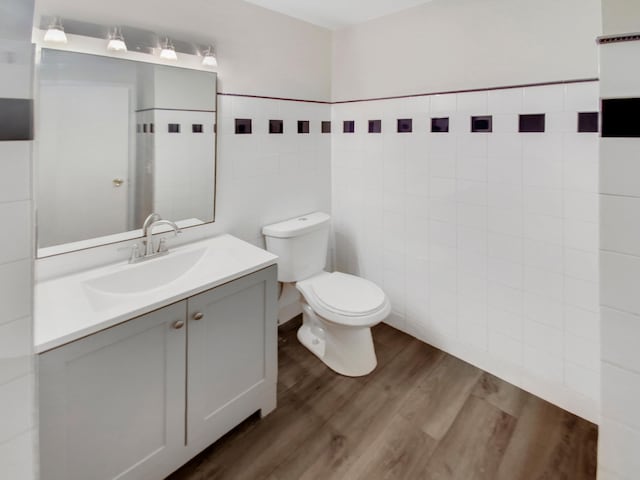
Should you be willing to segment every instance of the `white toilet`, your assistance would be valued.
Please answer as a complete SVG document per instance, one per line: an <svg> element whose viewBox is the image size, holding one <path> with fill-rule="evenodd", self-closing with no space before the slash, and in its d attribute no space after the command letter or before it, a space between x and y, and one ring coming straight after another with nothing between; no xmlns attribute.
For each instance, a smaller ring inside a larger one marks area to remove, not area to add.
<svg viewBox="0 0 640 480"><path fill-rule="evenodd" d="M281 297L292 297L293 285L303 295L301 299L296 291L294 300L303 312L303 323L297 334L299 341L336 372L346 376L363 376L374 370L377 364L371 331L371 327L379 323L389 315L391 308L389 300L383 291L374 283L356 276L337 272L330 273L323 270L325 266L330 226L330 216L321 211L263 227L267 250L279 256L278 265L278 280L284 283ZM288 309L290 317L292 311L289 305Z"/></svg>

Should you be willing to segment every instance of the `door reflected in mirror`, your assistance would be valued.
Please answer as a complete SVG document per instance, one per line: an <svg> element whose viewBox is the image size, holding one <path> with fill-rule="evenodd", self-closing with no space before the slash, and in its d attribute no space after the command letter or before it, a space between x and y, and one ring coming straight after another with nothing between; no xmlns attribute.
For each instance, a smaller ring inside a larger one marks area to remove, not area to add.
<svg viewBox="0 0 640 480"><path fill-rule="evenodd" d="M216 133L216 73L43 48L37 69L36 114L36 188L38 257L136 237L146 217L154 212L183 226L214 222Z"/></svg>

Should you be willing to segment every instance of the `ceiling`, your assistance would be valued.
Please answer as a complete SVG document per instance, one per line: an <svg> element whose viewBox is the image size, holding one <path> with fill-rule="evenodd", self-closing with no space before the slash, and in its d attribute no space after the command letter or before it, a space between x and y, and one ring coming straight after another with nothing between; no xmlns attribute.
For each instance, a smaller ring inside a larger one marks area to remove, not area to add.
<svg viewBox="0 0 640 480"><path fill-rule="evenodd" d="M256 5L330 29L334 29L359 23L429 2L430 0L245 0Z"/></svg>

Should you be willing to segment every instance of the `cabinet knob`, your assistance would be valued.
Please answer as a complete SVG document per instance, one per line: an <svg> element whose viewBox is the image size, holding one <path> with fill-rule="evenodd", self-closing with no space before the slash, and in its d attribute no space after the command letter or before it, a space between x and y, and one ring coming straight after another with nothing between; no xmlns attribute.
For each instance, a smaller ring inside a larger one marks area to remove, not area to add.
<svg viewBox="0 0 640 480"><path fill-rule="evenodd" d="M193 319L196 320L201 320L204 316L205 315L201 312L196 312L195 314L194 312Z"/></svg>
<svg viewBox="0 0 640 480"><path fill-rule="evenodd" d="M185 322L182 320L178 320L174 322L172 326L173 326L174 329L180 329L184 326Z"/></svg>

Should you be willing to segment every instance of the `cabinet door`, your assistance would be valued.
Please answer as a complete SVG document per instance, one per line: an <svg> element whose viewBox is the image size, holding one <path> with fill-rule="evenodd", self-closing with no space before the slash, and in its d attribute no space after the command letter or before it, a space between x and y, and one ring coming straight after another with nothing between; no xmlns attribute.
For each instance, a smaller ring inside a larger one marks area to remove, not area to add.
<svg viewBox="0 0 640 480"><path fill-rule="evenodd" d="M40 381L39 385L40 421L41 479L45 480L160 479L183 463L184 437L186 332L185 323L186 305L183 301L45 353L39 356Z"/></svg>
<svg viewBox="0 0 640 480"><path fill-rule="evenodd" d="M254 412L262 409L263 415L275 407L277 371L277 296L276 267L272 266L189 299L187 396L188 400L187 417L187 442L190 449L198 451L210 444Z"/></svg>

